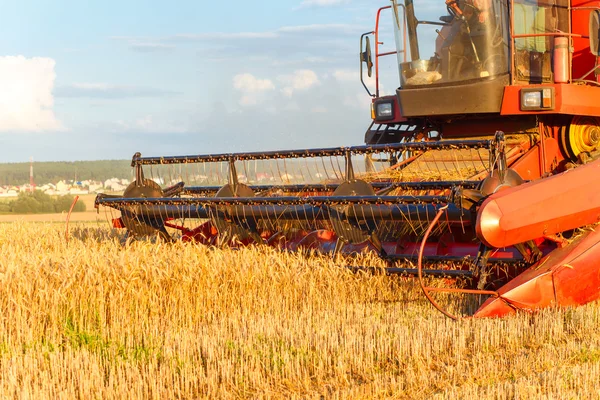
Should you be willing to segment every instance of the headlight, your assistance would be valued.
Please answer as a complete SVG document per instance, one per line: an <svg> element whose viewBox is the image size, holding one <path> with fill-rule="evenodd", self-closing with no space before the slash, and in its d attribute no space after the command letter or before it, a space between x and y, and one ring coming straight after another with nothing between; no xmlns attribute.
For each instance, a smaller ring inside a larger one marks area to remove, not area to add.
<svg viewBox="0 0 600 400"><path fill-rule="evenodd" d="M386 103L382 103L376 104L376 115L377 119L383 120L388 119L393 119L393 104L390 102L384 102Z"/></svg>
<svg viewBox="0 0 600 400"><path fill-rule="evenodd" d="M524 93L523 98L523 107L528 108L539 108L541 105L542 94L538 91L534 91L536 92L528 92Z"/></svg>
<svg viewBox="0 0 600 400"><path fill-rule="evenodd" d="M538 87L534 88L525 88L521 90L521 110L525 111L538 110L552 110L555 106L555 96L553 87Z"/></svg>

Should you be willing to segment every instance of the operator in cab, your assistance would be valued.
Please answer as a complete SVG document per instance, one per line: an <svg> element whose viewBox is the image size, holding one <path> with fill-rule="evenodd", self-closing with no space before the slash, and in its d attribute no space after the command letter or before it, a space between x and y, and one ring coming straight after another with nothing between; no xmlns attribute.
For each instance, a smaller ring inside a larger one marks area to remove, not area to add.
<svg viewBox="0 0 600 400"><path fill-rule="evenodd" d="M446 1L447 7L451 15L439 19L448 24L439 33L441 40L438 41L436 52L440 62L440 70L443 81L451 81L482 78L488 77L495 74L496 68L495 64L500 61L502 38L500 30L493 13L491 0L465 0L461 1Z"/></svg>

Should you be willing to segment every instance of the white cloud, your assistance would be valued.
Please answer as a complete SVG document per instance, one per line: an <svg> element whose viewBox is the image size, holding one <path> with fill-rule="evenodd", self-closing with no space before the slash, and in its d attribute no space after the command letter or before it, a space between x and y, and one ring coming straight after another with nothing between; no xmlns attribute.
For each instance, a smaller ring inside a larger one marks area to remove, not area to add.
<svg viewBox="0 0 600 400"><path fill-rule="evenodd" d="M335 70L333 73L334 78L339 81L344 82L353 81L357 81L358 78L359 80L358 73L356 70Z"/></svg>
<svg viewBox="0 0 600 400"><path fill-rule="evenodd" d="M37 131L52 131L62 129L62 125L55 116L53 111L54 99L52 93L56 76L54 69L55 63L54 59L41 57L27 58L20 56L5 56L0 58L0 131Z"/></svg>
<svg viewBox="0 0 600 400"><path fill-rule="evenodd" d="M248 73L243 74L239 74L234 77L234 87L239 90L247 92L261 92L276 89L272 81L268 79L259 79Z"/></svg>
<svg viewBox="0 0 600 400"><path fill-rule="evenodd" d="M233 84L234 88L242 92L242 96L240 100L240 105L245 106L251 106L259 104L264 98L263 93L274 90L275 86L271 80L267 79L260 79L248 73L236 75L233 79Z"/></svg>
<svg viewBox="0 0 600 400"><path fill-rule="evenodd" d="M360 72L357 67L357 70L347 69L338 69L334 71L332 75L337 81L345 84L349 82L354 83L360 83ZM375 74L373 73L372 77L369 78L365 70L363 73L363 79L365 83L369 86L373 86L375 83Z"/></svg>
<svg viewBox="0 0 600 400"><path fill-rule="evenodd" d="M285 85L282 90L283 94L288 97L292 97L292 96L295 91L299 91L306 90L320 83L319 79L317 75L314 71L310 70L297 70L292 74L279 76L277 79Z"/></svg>

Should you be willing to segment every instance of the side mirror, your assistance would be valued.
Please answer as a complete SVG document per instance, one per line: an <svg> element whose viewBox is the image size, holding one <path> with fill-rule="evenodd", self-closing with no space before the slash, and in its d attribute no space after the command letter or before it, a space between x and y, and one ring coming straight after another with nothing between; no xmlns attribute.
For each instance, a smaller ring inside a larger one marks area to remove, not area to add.
<svg viewBox="0 0 600 400"><path fill-rule="evenodd" d="M591 53L598 57L600 54L600 10L594 10L590 12L589 27L589 35L590 49Z"/></svg>
<svg viewBox="0 0 600 400"><path fill-rule="evenodd" d="M367 73L369 78L372 77L372 71L373 65L371 48L370 39L367 35L366 38L366 44L365 49L363 52L362 45L362 39L365 37L364 34L362 38L361 36L361 51L360 55L361 67L362 70L362 63L366 63L367 67Z"/></svg>

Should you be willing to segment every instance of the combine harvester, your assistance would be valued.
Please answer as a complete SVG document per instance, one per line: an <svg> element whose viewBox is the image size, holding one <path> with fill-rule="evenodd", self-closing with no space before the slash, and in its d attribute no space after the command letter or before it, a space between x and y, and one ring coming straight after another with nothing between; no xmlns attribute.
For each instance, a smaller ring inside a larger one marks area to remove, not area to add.
<svg viewBox="0 0 600 400"><path fill-rule="evenodd" d="M95 203L121 212L114 224L127 230L129 238L158 237L168 241L179 239L210 245L235 246L262 244L288 251L303 249L342 254L373 251L389 263L388 272L417 275L427 297L446 315L455 317L437 305L431 292L456 292L484 296L486 300L475 313L476 317L501 316L520 310L531 311L550 306L575 306L600 298L600 232L594 228L600 220L600 88L597 60L600 50L600 3L577 0L468 0L439 2L440 21L418 20L419 11L413 0L395 1L378 11L375 31L361 35L361 80L372 98L372 121L362 146L248 153L155 157L134 156L132 162L136 179L121 196L99 195ZM379 95L379 61L386 56L397 56L401 85L392 96ZM380 14L392 15L397 50L380 52ZM467 278L471 288L434 288L425 286L423 276ZM370 75L375 71L373 94L362 79L363 71ZM420 47L436 48L432 58L421 58ZM374 36L374 55L369 37Z"/></svg>

